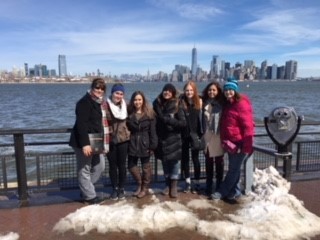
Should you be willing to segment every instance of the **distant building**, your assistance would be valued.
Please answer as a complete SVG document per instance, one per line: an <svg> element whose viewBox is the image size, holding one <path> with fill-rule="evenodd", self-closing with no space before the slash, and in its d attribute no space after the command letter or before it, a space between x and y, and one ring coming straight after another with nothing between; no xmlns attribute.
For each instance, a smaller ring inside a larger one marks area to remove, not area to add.
<svg viewBox="0 0 320 240"><path fill-rule="evenodd" d="M25 75L28 76L29 76L29 74L28 63L24 63L24 67Z"/></svg>
<svg viewBox="0 0 320 240"><path fill-rule="evenodd" d="M213 55L211 65L211 72L210 70L211 79L213 79L220 76L220 72L221 66L220 59L218 55Z"/></svg>
<svg viewBox="0 0 320 240"><path fill-rule="evenodd" d="M266 80L267 74L267 60L264 60L261 64L260 75L260 79L264 80L265 78Z"/></svg>
<svg viewBox="0 0 320 240"><path fill-rule="evenodd" d="M297 78L297 61L291 60L289 61L287 61L285 65L285 79L287 79L292 80Z"/></svg>
<svg viewBox="0 0 320 240"><path fill-rule="evenodd" d="M192 57L191 70L192 78L195 78L197 74L197 49L194 47L192 50Z"/></svg>
<svg viewBox="0 0 320 240"><path fill-rule="evenodd" d="M67 73L67 69L66 56L64 55L59 55L58 58L58 63L59 73L59 77L64 77L68 75Z"/></svg>

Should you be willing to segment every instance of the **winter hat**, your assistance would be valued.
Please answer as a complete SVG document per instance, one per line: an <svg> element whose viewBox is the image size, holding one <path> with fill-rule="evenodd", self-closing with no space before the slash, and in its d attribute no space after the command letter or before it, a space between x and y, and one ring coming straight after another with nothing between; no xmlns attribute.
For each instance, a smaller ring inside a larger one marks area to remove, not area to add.
<svg viewBox="0 0 320 240"><path fill-rule="evenodd" d="M174 97L176 94L176 89L174 85L170 83L169 83L167 84L163 87L163 88L162 92L166 91L170 91Z"/></svg>
<svg viewBox="0 0 320 240"><path fill-rule="evenodd" d="M114 84L111 90L111 94L112 94L117 91L121 91L121 92L125 93L125 90L123 85L121 84Z"/></svg>
<svg viewBox="0 0 320 240"><path fill-rule="evenodd" d="M237 92L239 91L238 82L235 78L231 77L230 77L226 80L228 81L224 84L223 89L224 91L229 90L235 90L233 91Z"/></svg>

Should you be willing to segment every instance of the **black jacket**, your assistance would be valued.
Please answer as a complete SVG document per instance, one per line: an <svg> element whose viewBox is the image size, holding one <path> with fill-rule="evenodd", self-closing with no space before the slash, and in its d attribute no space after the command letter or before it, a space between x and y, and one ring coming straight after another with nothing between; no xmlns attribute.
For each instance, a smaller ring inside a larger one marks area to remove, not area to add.
<svg viewBox="0 0 320 240"><path fill-rule="evenodd" d="M157 146L158 142L156 131L156 119L151 119L145 115L144 115L138 120L135 115L136 114L131 114L127 120L127 124L128 128L131 133L129 142L129 146L128 155L138 157L146 157L150 156L150 150L155 150Z"/></svg>
<svg viewBox="0 0 320 240"><path fill-rule="evenodd" d="M178 100L174 99L163 102L163 103L157 98L153 103L154 110L156 114L157 118L156 130L158 137L158 146L155 152L157 158L165 161L168 160L181 160L181 148L182 144L181 137L181 130L186 127L186 121L184 113L182 109L178 105Z"/></svg>
<svg viewBox="0 0 320 240"><path fill-rule="evenodd" d="M88 133L103 133L102 116L101 105L93 100L89 94L90 93L86 93L86 95L80 99L77 103L75 112L76 116L76 120L73 128L71 134L69 144L72 147L82 148L84 146L90 145Z"/></svg>

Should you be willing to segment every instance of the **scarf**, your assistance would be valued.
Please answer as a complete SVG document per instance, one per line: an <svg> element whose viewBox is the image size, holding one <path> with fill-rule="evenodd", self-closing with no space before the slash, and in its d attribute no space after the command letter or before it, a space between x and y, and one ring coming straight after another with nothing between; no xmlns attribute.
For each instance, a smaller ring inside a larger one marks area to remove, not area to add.
<svg viewBox="0 0 320 240"><path fill-rule="evenodd" d="M107 101L109 105L111 111L114 117L115 118L120 120L124 120L126 119L128 115L127 114L127 107L126 103L124 99L122 99L120 106L116 105L112 102L110 98L108 98Z"/></svg>
<svg viewBox="0 0 320 240"><path fill-rule="evenodd" d="M108 105L106 101L105 101L103 97L96 97L89 89L88 92L93 100L99 104L100 104L102 115L103 136L103 138L104 152L107 153L109 152L110 134L109 121L108 123L107 117Z"/></svg>
<svg viewBox="0 0 320 240"><path fill-rule="evenodd" d="M220 120L221 110L221 106L215 101L210 101L205 107L205 115L206 123L209 129L207 129L213 132L213 133L218 134L220 131L220 123L219 125Z"/></svg>

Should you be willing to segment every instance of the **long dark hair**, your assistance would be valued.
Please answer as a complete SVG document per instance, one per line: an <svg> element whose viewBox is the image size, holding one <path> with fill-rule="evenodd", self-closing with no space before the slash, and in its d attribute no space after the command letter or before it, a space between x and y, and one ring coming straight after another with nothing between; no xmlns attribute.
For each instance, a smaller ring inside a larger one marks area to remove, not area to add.
<svg viewBox="0 0 320 240"><path fill-rule="evenodd" d="M218 93L215 97L214 99L219 103L221 103L223 95L223 92L221 87L219 83L220 82L214 81L211 82L206 86L202 92L202 98L204 103L208 101L209 97L208 95L208 91L211 86L215 86L217 89Z"/></svg>
<svg viewBox="0 0 320 240"><path fill-rule="evenodd" d="M148 102L143 92L141 91L136 91L132 94L128 107L128 111L129 115L135 113L136 109L134 105L134 100L137 95L139 95L141 96L143 100L142 109L142 113L148 117L149 119L154 118L155 115L153 110L149 103Z"/></svg>

